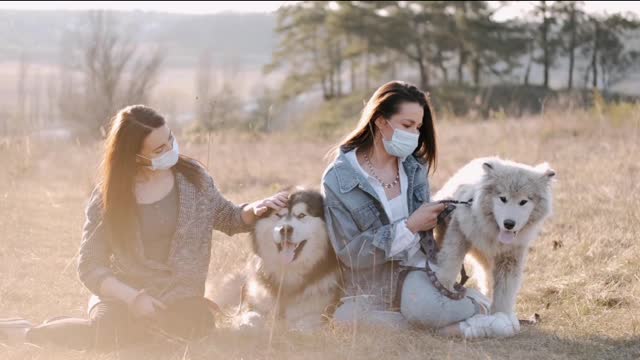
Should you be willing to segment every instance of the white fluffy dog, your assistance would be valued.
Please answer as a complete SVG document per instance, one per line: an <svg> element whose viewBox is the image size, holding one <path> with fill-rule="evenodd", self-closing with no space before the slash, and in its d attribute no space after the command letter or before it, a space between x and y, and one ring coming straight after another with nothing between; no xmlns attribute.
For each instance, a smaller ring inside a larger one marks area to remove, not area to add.
<svg viewBox="0 0 640 360"><path fill-rule="evenodd" d="M435 271L440 282L448 288L452 289L466 255L470 255L481 291L492 299L491 314L503 313L516 320L515 309L516 297L522 282L523 271L529 246L537 236L544 219L550 215L552 210L552 198L551 183L555 173L546 162L534 167L494 157L474 159L457 172L434 197L434 200L445 200L472 201L470 206L458 205L446 224L439 225L436 229L436 240L439 246Z"/></svg>

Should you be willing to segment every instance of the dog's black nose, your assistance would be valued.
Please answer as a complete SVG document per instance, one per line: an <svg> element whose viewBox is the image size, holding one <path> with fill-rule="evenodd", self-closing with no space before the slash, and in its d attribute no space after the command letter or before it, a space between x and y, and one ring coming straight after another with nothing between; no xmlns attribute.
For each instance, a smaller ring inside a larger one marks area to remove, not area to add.
<svg viewBox="0 0 640 360"><path fill-rule="evenodd" d="M515 224L516 224L515 221L508 219L504 221L504 225L506 229L510 230L514 228Z"/></svg>
<svg viewBox="0 0 640 360"><path fill-rule="evenodd" d="M279 232L283 239L287 239L288 238L292 235L293 231L293 227L289 225L284 225L280 227L280 231Z"/></svg>

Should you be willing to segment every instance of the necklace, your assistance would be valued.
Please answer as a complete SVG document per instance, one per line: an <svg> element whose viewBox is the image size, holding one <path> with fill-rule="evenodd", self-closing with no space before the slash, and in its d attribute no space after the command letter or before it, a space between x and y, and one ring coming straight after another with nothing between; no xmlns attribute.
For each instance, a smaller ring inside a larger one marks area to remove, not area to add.
<svg viewBox="0 0 640 360"><path fill-rule="evenodd" d="M384 182L378 177L368 156L365 152L364 154L364 158L366 162L373 177L378 180L385 189L390 189L394 187L398 184L400 179L399 174L399 170L393 182L388 184Z"/></svg>

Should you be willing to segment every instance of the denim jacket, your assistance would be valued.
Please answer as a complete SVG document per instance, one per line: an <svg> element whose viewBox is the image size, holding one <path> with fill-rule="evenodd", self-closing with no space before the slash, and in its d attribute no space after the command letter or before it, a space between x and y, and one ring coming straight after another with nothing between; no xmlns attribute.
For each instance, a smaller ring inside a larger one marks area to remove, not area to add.
<svg viewBox="0 0 640 360"><path fill-rule="evenodd" d="M407 252L402 252L392 257L388 256L397 223L390 223L377 194L364 176L351 165L344 152L340 152L339 156L325 171L322 181L322 191L325 198L325 218L330 240L343 268L348 296L360 294L382 295L386 300L390 300L395 290L395 283L400 267L399 262L407 259ZM408 185L407 190L409 215L424 203L429 202L430 195L427 167L420 162L411 154L402 163L407 175Z"/></svg>

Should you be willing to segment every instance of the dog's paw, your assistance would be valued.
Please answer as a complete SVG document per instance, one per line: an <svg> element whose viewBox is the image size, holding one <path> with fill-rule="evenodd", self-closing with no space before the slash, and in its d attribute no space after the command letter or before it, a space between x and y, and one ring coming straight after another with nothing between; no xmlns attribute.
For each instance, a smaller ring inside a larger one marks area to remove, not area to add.
<svg viewBox="0 0 640 360"><path fill-rule="evenodd" d="M506 314L511 322L511 325L513 329L515 335L519 333L521 329L520 326L520 322L518 318L516 313L509 313L511 314Z"/></svg>
<svg viewBox="0 0 640 360"><path fill-rule="evenodd" d="M497 337L509 337L518 334L520 330L520 326L516 314L512 313L510 314L498 312L492 315L497 319L492 323L492 327Z"/></svg>

